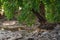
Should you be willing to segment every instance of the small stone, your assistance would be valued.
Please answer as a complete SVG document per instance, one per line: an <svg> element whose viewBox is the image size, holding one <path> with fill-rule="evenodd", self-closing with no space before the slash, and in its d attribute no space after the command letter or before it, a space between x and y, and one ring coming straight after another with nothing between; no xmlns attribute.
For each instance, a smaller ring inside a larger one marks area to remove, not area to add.
<svg viewBox="0 0 60 40"><path fill-rule="evenodd" d="M9 21L7 22L8 21L4 22L1 24L6 26L7 25L15 25L16 23L16 21Z"/></svg>
<svg viewBox="0 0 60 40"><path fill-rule="evenodd" d="M28 40L34 40L34 38L28 38Z"/></svg>

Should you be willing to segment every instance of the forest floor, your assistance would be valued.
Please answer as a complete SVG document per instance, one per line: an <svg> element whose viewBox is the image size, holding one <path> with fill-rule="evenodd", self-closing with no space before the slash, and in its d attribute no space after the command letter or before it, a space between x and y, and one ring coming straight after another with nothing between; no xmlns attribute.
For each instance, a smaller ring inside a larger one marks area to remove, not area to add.
<svg viewBox="0 0 60 40"><path fill-rule="evenodd" d="M29 32L27 31L28 29L27 30L16 30L16 31L4 30L4 29L0 30L0 40L60 40L60 24L57 24L56 27L52 30L50 32L48 29L47 31L41 31L41 32L37 32L37 31L31 31L31 32ZM13 27L10 26L7 27L6 25L11 25L14 24L15 25L15 22L12 22L12 23L11 22L7 22L7 23L5 22L2 23L2 25L5 25L4 27L1 28L3 28L6 27L6 28L13 28ZM29 28L31 28L30 26ZM13 30L15 30L14 28ZM31 29L29 29L30 31ZM35 27L32 27L35 28ZM8 24L7 23L8 23ZM0 24L1 25L1 24ZM36 25L35 26L36 26ZM16 28L16 27L15 27Z"/></svg>

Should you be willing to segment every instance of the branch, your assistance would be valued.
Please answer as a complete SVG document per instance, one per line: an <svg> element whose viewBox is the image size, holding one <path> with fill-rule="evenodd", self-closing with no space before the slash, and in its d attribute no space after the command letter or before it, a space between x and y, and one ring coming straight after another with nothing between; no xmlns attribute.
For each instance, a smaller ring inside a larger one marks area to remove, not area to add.
<svg viewBox="0 0 60 40"><path fill-rule="evenodd" d="M41 15L39 14L41 13L39 13L33 9L31 10L39 20L39 22L46 22L46 19Z"/></svg>

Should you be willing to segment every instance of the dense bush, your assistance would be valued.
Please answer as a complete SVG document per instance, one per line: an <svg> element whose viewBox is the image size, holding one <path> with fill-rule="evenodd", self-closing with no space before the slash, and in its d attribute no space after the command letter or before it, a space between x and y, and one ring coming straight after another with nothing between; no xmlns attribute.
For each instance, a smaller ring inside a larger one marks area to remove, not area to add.
<svg viewBox="0 0 60 40"><path fill-rule="evenodd" d="M39 0L22 0L24 1L20 0L22 1L17 1L19 2L19 6L23 7L22 8L22 9L19 16L18 17L19 22L26 23L27 25L31 25L35 23L35 17L32 11L30 10L33 8L38 11L39 9L39 5L38 7L39 3Z"/></svg>
<svg viewBox="0 0 60 40"><path fill-rule="evenodd" d="M46 18L48 22L54 22L52 23L56 22L56 23L60 22L60 15L59 17L60 13L60 7L59 9L60 5L60 1L58 0L46 0L44 1L46 4Z"/></svg>
<svg viewBox="0 0 60 40"><path fill-rule="evenodd" d="M2 0L3 5L2 6L4 9L5 15L7 19L8 20L9 20L13 19L14 15L14 13L17 7L16 8L17 4L17 1L15 0L16 1L12 0L9 0L11 1L7 0L4 1Z"/></svg>
<svg viewBox="0 0 60 40"><path fill-rule="evenodd" d="M45 10L46 8L45 13L45 15L48 22L54 22L52 23L56 22L60 22L60 0L1 0L0 3L1 1L3 6L2 6L4 9L5 15L8 20L13 19L13 16L16 14L14 14L16 10L21 11L17 13L20 15L17 15L17 19L20 23L24 23L28 25L31 25L35 23L35 18L36 18L32 11L31 10L33 7L35 11L36 10L38 12L42 11L40 9L39 11L40 1L42 1L45 5ZM18 10L19 7L23 8L20 10Z"/></svg>

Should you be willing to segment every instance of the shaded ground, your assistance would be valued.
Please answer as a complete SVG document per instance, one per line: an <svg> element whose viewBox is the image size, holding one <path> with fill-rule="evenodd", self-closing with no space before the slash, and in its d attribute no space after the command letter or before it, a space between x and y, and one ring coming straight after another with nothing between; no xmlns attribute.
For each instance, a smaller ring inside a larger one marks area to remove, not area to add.
<svg viewBox="0 0 60 40"><path fill-rule="evenodd" d="M50 31L39 32L39 33L36 31L31 32L29 33L26 31L25 30L15 31L14 32L5 30L4 31L0 30L0 40L60 40L60 25L57 25L54 30Z"/></svg>

